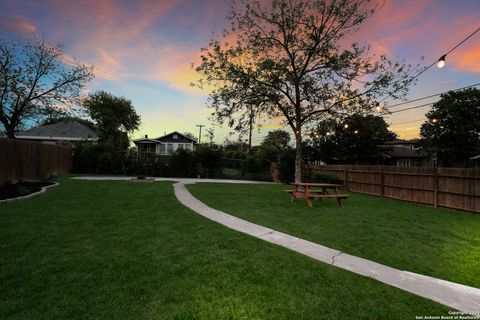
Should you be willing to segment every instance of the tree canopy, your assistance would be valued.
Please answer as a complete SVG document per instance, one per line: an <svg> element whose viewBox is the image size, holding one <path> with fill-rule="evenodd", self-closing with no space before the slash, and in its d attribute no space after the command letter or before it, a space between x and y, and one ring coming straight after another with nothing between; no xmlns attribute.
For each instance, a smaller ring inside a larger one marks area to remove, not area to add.
<svg viewBox="0 0 480 320"><path fill-rule="evenodd" d="M0 122L3 126L8 137L13 138L16 129L27 120L37 120L55 111L55 109L68 108L76 102L81 89L93 78L93 67L89 67L76 61L65 63L63 47L59 44L51 44L37 38L31 38L15 42L0 38Z"/></svg>
<svg viewBox="0 0 480 320"><path fill-rule="evenodd" d="M136 113L135 109L130 100L122 97L117 97L105 91L101 91L91 94L83 101L82 105L85 109L88 115L95 123L98 129L101 141L109 141L116 144L119 143L128 145L128 137L126 142L125 139L125 135L139 129L141 122L140 116Z"/></svg>
<svg viewBox="0 0 480 320"><path fill-rule="evenodd" d="M451 166L457 164L463 165L467 159L480 153L480 90L475 88L470 88L459 91L450 91L442 95L439 101L432 105L432 109L426 114L427 122L423 123L420 130L421 140L421 145L432 152L437 153L438 163L444 166Z"/></svg>
<svg viewBox="0 0 480 320"><path fill-rule="evenodd" d="M304 126L319 120L332 117L344 117L358 110L371 110L376 107L380 98L388 96L396 98L404 96L414 78L411 72L416 68L401 62L391 61L384 55L378 56L370 51L369 46L354 43L349 46L344 45L348 40L348 36L357 30L360 24L375 11L369 0L273 0L268 4L255 0L240 0L233 5L231 14L228 18L232 26L225 31L223 40L212 40L203 51L201 64L195 69L204 76L199 86L207 85L211 88L210 101L214 116L220 122L226 121L232 127L246 124L251 111L248 106L254 106L254 115L271 118L281 117L294 133L296 146L295 181L301 181L302 135Z"/></svg>
<svg viewBox="0 0 480 320"><path fill-rule="evenodd" d="M396 134L388 130L388 125L382 117L373 115L355 114L346 118L342 121L332 119L319 122L317 127L312 133L312 146L317 150L319 158L327 163L332 161L339 162L358 163L369 159L373 156L377 155L383 150L378 145L396 138Z"/></svg>
<svg viewBox="0 0 480 320"><path fill-rule="evenodd" d="M291 139L289 133L283 130L279 129L268 132L265 138L256 151L260 158L270 162L277 162L282 152L289 148L290 140Z"/></svg>

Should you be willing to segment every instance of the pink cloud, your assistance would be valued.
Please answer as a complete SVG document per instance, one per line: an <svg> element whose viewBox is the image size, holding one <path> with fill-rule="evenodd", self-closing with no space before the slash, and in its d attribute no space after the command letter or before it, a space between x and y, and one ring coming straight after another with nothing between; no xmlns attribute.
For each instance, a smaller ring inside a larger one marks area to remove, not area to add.
<svg viewBox="0 0 480 320"><path fill-rule="evenodd" d="M14 15L12 16L3 17L0 20L0 30L5 30L9 32L21 34L32 34L37 32L37 26L26 17L21 15Z"/></svg>

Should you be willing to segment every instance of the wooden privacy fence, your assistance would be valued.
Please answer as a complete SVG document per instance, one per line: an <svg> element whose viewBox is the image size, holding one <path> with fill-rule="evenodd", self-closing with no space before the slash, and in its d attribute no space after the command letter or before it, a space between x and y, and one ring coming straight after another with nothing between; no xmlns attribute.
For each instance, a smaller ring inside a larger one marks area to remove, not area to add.
<svg viewBox="0 0 480 320"><path fill-rule="evenodd" d="M444 168L414 167L407 168L388 166L331 165L324 166L312 166L304 168L304 177L306 181L315 179L315 173L322 173L334 176L343 181L347 190L362 193L432 205L436 207L443 207L480 213L480 169Z"/></svg>
<svg viewBox="0 0 480 320"><path fill-rule="evenodd" d="M7 181L12 182L34 180L39 180L47 178L51 175L67 173L70 171L72 164L72 152L71 147L66 146L46 144L39 142L25 141L9 139L0 139L0 185Z"/></svg>

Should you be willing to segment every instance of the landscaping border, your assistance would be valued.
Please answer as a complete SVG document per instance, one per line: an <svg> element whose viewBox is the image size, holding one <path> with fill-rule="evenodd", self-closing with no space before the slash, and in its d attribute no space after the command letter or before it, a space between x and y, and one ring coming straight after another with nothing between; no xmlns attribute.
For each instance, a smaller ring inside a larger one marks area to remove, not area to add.
<svg viewBox="0 0 480 320"><path fill-rule="evenodd" d="M44 193L50 188L53 187L57 186L60 184L57 182L53 182L53 184L46 186L42 187L41 190L27 195L19 197L0 200L0 203L6 203L10 202L26 200L28 199Z"/></svg>

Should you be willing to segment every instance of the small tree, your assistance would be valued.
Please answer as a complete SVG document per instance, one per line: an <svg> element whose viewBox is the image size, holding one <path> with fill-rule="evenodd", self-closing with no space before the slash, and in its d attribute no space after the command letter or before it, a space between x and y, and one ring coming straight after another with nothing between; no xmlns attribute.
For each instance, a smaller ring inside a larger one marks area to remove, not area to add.
<svg viewBox="0 0 480 320"><path fill-rule="evenodd" d="M290 141L290 137L289 133L283 130L277 129L279 130L270 131L265 138L256 151L260 158L269 162L277 162L282 152L289 148Z"/></svg>
<svg viewBox="0 0 480 320"><path fill-rule="evenodd" d="M427 121L423 123L420 130L421 139L420 144L431 152L437 153L437 157L440 164L444 166L451 166L457 164L464 164L467 159L478 154L480 147L480 90L475 88L470 88L460 91L450 91L442 95L440 100L433 105L432 110L426 113Z"/></svg>
<svg viewBox="0 0 480 320"><path fill-rule="evenodd" d="M100 91L89 95L82 104L90 118L95 122L99 132L101 141L111 143L120 146L124 148L128 147L128 135L139 128L141 121L140 117L136 112L130 100L122 97L117 97L105 91Z"/></svg>
<svg viewBox="0 0 480 320"><path fill-rule="evenodd" d="M318 150L320 159L328 162L334 160L339 161L356 163L368 160L373 156L378 155L382 150L378 145L396 138L396 134L388 130L388 125L381 116L355 114L346 118L342 121L332 120L334 119L321 121L311 135L313 148Z"/></svg>
<svg viewBox="0 0 480 320"><path fill-rule="evenodd" d="M18 42L12 42L0 38L0 123L4 126L6 134L9 138L15 138L14 132L25 120L34 120L45 117L57 106L69 106L78 98L80 90L93 78L93 69L75 61L71 64L66 64L63 60L64 54L63 47L59 44L50 44L36 38L33 38Z"/></svg>
<svg viewBox="0 0 480 320"><path fill-rule="evenodd" d="M233 128L238 123L245 125L251 113L249 106L254 106L254 115L272 118L281 116L294 133L296 146L295 169L295 181L301 181L302 147L302 137L304 126L314 121L328 117L343 116L357 110L370 110L376 106L379 98L389 96L396 98L403 96L412 80L412 67L399 62L392 62L383 55L378 57L369 52L369 47L354 43L349 47L343 46L346 36L357 30L359 25L373 13L369 0L296 0L273 0L267 6L256 0L238 0L238 6L234 3L230 17L231 28L225 31L224 37L233 41L212 40L207 48L203 48L202 63L195 69L204 76L199 86L207 84L213 88L210 95L211 105L214 109L214 115L220 122L225 121Z"/></svg>
<svg viewBox="0 0 480 320"><path fill-rule="evenodd" d="M207 130L207 131L205 135L209 141L210 145L213 145L214 143L215 136L215 132L214 128L210 128L208 129Z"/></svg>

